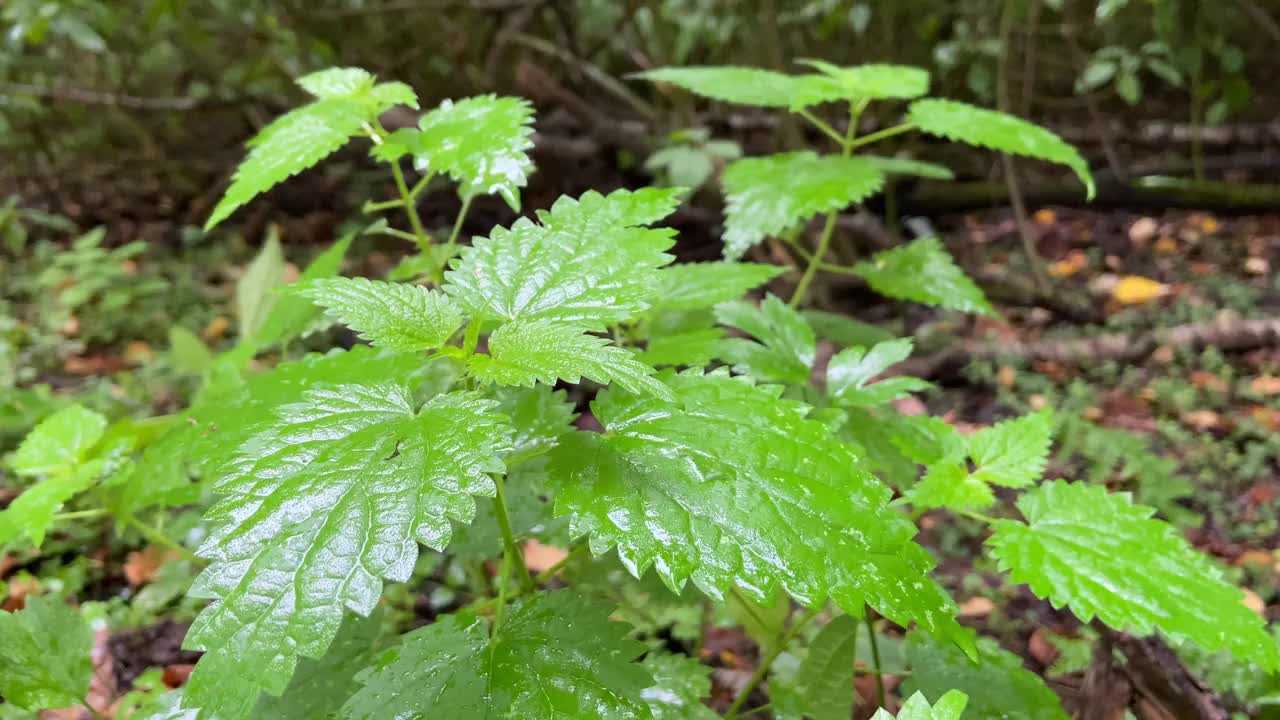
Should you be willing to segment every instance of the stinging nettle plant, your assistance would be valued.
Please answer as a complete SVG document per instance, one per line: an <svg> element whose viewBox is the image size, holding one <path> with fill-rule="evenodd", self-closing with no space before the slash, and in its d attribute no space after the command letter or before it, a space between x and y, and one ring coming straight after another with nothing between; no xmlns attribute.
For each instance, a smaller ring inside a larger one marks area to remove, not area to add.
<svg viewBox="0 0 1280 720"><path fill-rule="evenodd" d="M1079 153L1046 130L1008 116L944 100L913 100L906 124L857 139L857 116L871 100L912 100L928 90L924 71L888 66L841 68L815 62L818 73L792 76L743 68L673 68L646 74L715 99L797 110L840 144L840 154L789 153L734 161L725 169L726 261L672 265L673 231L656 226L678 206L681 190L649 188L560 199L549 209L460 246L461 216L479 194L499 194L516 209L528 174L532 108L523 100L488 95L440 105L411 129L384 131L377 117L394 104L418 107L413 90L351 68L322 71L299 80L315 99L264 128L208 224L212 227L257 195L356 139L369 140L374 157L389 164L400 197L365 209L405 212L411 231L379 228L416 244L422 284L336 277L347 239L316 261L242 332L241 346L213 360L191 409L142 427L75 407L48 418L25 439L12 464L35 483L0 515L0 539L40 543L62 503L89 494L121 523L145 529L147 512L212 496L197 556L207 563L190 594L212 600L187 633L186 647L205 652L183 691L166 696L151 717L239 719L252 717L707 718L708 667L637 642L599 599L577 589L540 589L556 573L592 556L612 558L636 578L652 572L673 591L691 586L712 600L793 610L728 715L738 717L754 687L767 680L778 717L849 717L855 636L878 615L910 630L903 648L913 668L899 719L975 717L1066 718L1053 693L1009 652L956 623L956 603L930 575L935 560L915 540L917 517L937 508L989 525L986 551L1009 576L1080 619L1228 651L1266 671L1280 668L1276 643L1214 566L1149 509L1099 485L1042 479L1053 427L1048 409L964 436L938 418L897 415L891 401L930 387L918 378L880 376L911 354L911 342L828 313L800 309L818 271L853 272L888 296L984 314L993 309L935 239L918 240L845 269L825 263L836 212L880 190L887 172L947 173L936 165L853 153L874 140L915 129L976 145L1066 164L1092 187ZM447 554L482 524L498 535L496 590L377 649L370 619L388 584L413 578L421 545ZM1 620L0 694L33 707L61 705L85 696L88 675L39 670L51 637L83 637L65 613L39 604ZM752 244L782 234L810 260L789 303L769 294L759 304L742 299L785 269L735 260ZM328 322L344 323L369 343L248 371L253 355ZM444 243L433 242L416 213L417 198L443 177L457 184L463 211ZM534 577L522 557L522 543L557 524L572 549L562 563ZM771 663L818 618L829 619L809 642L799 674L772 673ZM809 110L826 101L848 105L851 131L840 135ZM602 432L574 428L577 405L555 384L579 385ZM823 212L827 219L812 250L788 231ZM816 368L819 336L845 348ZM423 176L411 187L400 164L408 157ZM996 498L997 486L1017 493L1012 506Z"/></svg>

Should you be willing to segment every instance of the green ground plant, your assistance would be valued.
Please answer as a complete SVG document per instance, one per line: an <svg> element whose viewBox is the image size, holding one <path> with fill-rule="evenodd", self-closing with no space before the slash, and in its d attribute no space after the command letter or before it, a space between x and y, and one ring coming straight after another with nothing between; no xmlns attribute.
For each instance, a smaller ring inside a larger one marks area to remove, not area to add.
<svg viewBox="0 0 1280 720"><path fill-rule="evenodd" d="M995 312L936 239L921 239L845 268L825 262L837 212L877 192L889 172L946 173L919 161L854 154L870 142L912 130L1064 164L1092 186L1080 154L1050 132L1009 116L925 95L929 76L920 70L882 65L844 68L814 61L815 73L794 76L749 69L676 68L647 74L718 99L794 109L838 142L839 154L792 153L739 160L726 167L726 261L673 265L674 230L658 226L680 203L680 188L583 193L463 245L460 220L478 195L497 194L516 209L528 174L532 107L517 98L484 96L449 102L422 114L418 127L387 132L377 118L393 105L419 106L413 89L354 68L329 69L299 79L314 99L263 128L208 224L211 229L257 195L357 140L390 167L399 197L367 204L367 211L404 213L410 230L379 226L418 248L427 285L339 276L345 239L281 289L279 244L269 242L240 283L240 344L205 362L203 387L184 412L146 420L115 420L74 404L41 421L8 461L26 488L0 516L0 543L40 546L51 527L111 521L203 567L188 595L209 601L186 635L186 647L205 653L183 689L154 700L136 718L334 717L707 718L708 667L693 658L656 649L609 615L639 592L671 605L725 602L754 617L763 657L725 716L747 717L754 689L768 682L775 717L846 717L863 634L879 679L884 624L909 628L900 655L913 668L897 718L1067 717L1055 694L1013 655L956 622L957 605L935 578L914 521L935 510L982 523L991 531L984 550L1011 579L1079 617L1139 635L1159 632L1272 672L1280 667L1278 646L1236 587L1152 510L1100 485L1042 478L1054 426L1047 409L966 436L937 417L899 415L891 402L930 387L922 379L883 375L911 353L909 339L841 344L857 327L801 312L818 271L852 272L886 296L977 313ZM81 702L89 684L88 629L82 616L50 599L0 619L0 692L12 704L36 710ZM393 583L418 582L428 569L420 545L446 557L464 541L472 571L496 560L497 574L470 573L466 601L402 636L387 638L372 615ZM785 269L736 259L766 237L786 237L809 261L789 301L742 299ZM368 342L258 368L270 353L317 326L337 322ZM436 178L454 182L463 208L448 238L431 238L418 215L417 201ZM905 124L856 137L859 112L879 100L911 100ZM527 539L558 541L569 550L564 560L535 576L522 556ZM163 525L169 507L203 506L203 524L179 535ZM848 107L849 129L838 132L809 109L830 101ZM812 250L792 231L820 213L827 217ZM844 348L821 364L816 327ZM634 579L613 584L609 602L590 589L613 573ZM561 569L569 588L544 589ZM408 159L421 177L411 185L402 165ZM786 655L802 669L785 676Z"/></svg>

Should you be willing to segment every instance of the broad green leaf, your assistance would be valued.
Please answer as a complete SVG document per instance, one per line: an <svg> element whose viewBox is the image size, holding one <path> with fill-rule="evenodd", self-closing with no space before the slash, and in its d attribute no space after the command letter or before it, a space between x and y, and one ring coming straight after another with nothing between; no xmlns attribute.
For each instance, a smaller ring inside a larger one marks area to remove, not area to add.
<svg viewBox="0 0 1280 720"><path fill-rule="evenodd" d="M702 702L703 698L709 697L711 693L711 682L709 678L712 668L688 656L654 652L647 655L641 665L654 677L654 684L642 692L642 697L648 705L654 720L716 720L720 717Z"/></svg>
<svg viewBox="0 0 1280 720"><path fill-rule="evenodd" d="M491 641L489 623L467 614L449 615L406 635L398 646L384 653L360 679L365 686L348 701L340 713L346 720L384 720L388 718L520 718L524 720L642 720L652 716L641 695L654 682L641 665L631 661L645 649L642 644L626 638L628 626L609 621L608 612L571 591L538 593L512 604Z"/></svg>
<svg viewBox="0 0 1280 720"><path fill-rule="evenodd" d="M169 356L171 365L180 372L197 376L203 375L212 365L214 361L214 354L199 336L182 326L174 325L169 329Z"/></svg>
<svg viewBox="0 0 1280 720"><path fill-rule="evenodd" d="M1092 199L1095 192L1095 185L1087 163L1077 149L1049 130L1011 115L950 100L926 99L914 102L909 109L909 119L922 131L954 141L1007 153L1053 162L1069 167L1086 187L1088 198Z"/></svg>
<svg viewBox="0 0 1280 720"><path fill-rule="evenodd" d="M370 280L366 278L327 278L313 281L298 287L297 293L324 308L326 314L356 331L373 345L401 352L420 352L442 347L463 322L461 311L444 293L419 286Z"/></svg>
<svg viewBox="0 0 1280 720"><path fill-rule="evenodd" d="M1112 628L1147 635L1158 629L1172 637L1187 639L1209 650L1226 649L1270 672L1280 668L1280 647L1265 631L1265 620L1244 605L1242 592L1225 581L1209 559L1192 548L1173 526L1152 518L1154 509L1132 503L1127 493L1110 493L1102 486L1054 481L1022 494L1017 503L1026 523L1003 519L995 524L995 534L987 541L992 554L1015 581L1028 584L1034 593L1060 607L1065 605L1085 623L1096 616Z"/></svg>
<svg viewBox="0 0 1280 720"><path fill-rule="evenodd" d="M847 348L833 356L828 364L826 381L828 394L839 404L851 406L880 405L913 393L928 389L933 386L926 381L910 377L894 377L871 383L874 378L883 373L891 366L906 359L911 354L912 342L908 338L878 343L868 350L858 347Z"/></svg>
<svg viewBox="0 0 1280 720"><path fill-rule="evenodd" d="M718 328L708 328L672 333L664 333L651 338L645 349L636 356L638 360L653 366L667 365L672 366L702 367L707 365L721 353L724 332Z"/></svg>
<svg viewBox="0 0 1280 720"><path fill-rule="evenodd" d="M918 692L911 696L903 705L896 716L896 720L959 720L968 702L968 696L957 690L949 690L931 707L924 695ZM870 720L895 720L895 716L891 715L881 707Z"/></svg>
<svg viewBox="0 0 1280 720"><path fill-rule="evenodd" d="M927 697L940 698L952 691L959 691L968 696L969 718L1003 718L1023 720L1069 720L1057 696L1038 675L1024 668L1021 658L1003 649L991 638L977 637L978 662L969 661L953 644L942 643L914 631L907 637L906 654L912 672L904 679L902 694L921 693Z"/></svg>
<svg viewBox="0 0 1280 720"><path fill-rule="evenodd" d="M979 431L968 438L969 455L976 468L974 475L983 482L1014 488L1026 487L1040 480L1046 466L1053 433L1052 411L1046 409L1003 422Z"/></svg>
<svg viewBox="0 0 1280 720"><path fill-rule="evenodd" d="M953 172L947 167L933 163L906 158L878 156L862 154L859 157L875 166L886 175L910 175L932 179L951 180L955 177Z"/></svg>
<svg viewBox="0 0 1280 720"><path fill-rule="evenodd" d="M235 293L239 333L242 341L252 340L263 326L277 298L275 290L284 280L285 262L276 227L272 226L268 232L264 245L246 269L237 283Z"/></svg>
<svg viewBox="0 0 1280 720"><path fill-rule="evenodd" d="M509 428L492 401L464 391L437 395L417 410L407 387L387 382L360 384L311 385L300 401L272 407L274 423L262 427L227 458L215 459L206 469L220 498L205 514L212 531L197 553L210 561L189 594L216 600L196 620L185 639L187 647L206 651L187 685L186 701L222 720L245 718L261 689L277 695L285 690L299 657L320 657L336 634L346 610L368 615L379 599L383 579L406 581L414 568L418 542L442 550L449 541L452 519L467 523L475 513L473 495L493 495L492 473L504 470L500 457L508 447Z"/></svg>
<svg viewBox="0 0 1280 720"><path fill-rule="evenodd" d="M818 310L803 310L801 314L813 329L817 337L830 341L842 347L852 347L857 346L868 347L883 342L895 339L895 335L887 330L874 325L856 320L842 314Z"/></svg>
<svg viewBox="0 0 1280 720"><path fill-rule="evenodd" d="M284 693L279 696L263 695L254 710L254 717L275 720L319 720L336 717L337 709L361 687L354 677L356 669L365 666L374 659L375 651L382 634L382 613L376 611L367 617L351 616L345 619L337 635L325 654L319 659L306 658L299 662L297 670Z"/></svg>
<svg viewBox="0 0 1280 720"><path fill-rule="evenodd" d="M297 79L298 85L317 98L347 96L373 88L375 78L371 73L359 68L350 67L346 68L334 67L312 73Z"/></svg>
<svg viewBox="0 0 1280 720"><path fill-rule="evenodd" d="M720 344L720 356L733 365L737 372L748 374L761 381L805 385L808 381L816 353L816 341L812 330L800 314L771 293L757 306L747 301L732 301L716 306L716 320L725 325L736 328L759 340L759 342L738 338L723 340Z"/></svg>
<svg viewBox="0 0 1280 720"><path fill-rule="evenodd" d="M652 378L654 369L637 360L629 350L612 345L609 340L585 333L581 328L552 320L537 320L529 322L515 322L504 325L490 335L488 344L489 354L477 354L468 358L468 372L481 381L503 385L532 386L537 382L552 385L559 379L577 384L584 377L602 384L614 383L632 392L653 394L665 398L673 397L664 385Z"/></svg>
<svg viewBox="0 0 1280 720"><path fill-rule="evenodd" d="M278 118L264 128L248 143L251 152L238 168L230 186L206 222L204 230L211 229L256 196L288 178L311 167L343 146L388 108L398 104L417 106L417 101L411 89L401 83L372 84L367 72L353 68L338 68L312 74L299 79L299 84L318 99Z"/></svg>
<svg viewBox="0 0 1280 720"><path fill-rule="evenodd" d="M662 281L662 289L654 304L655 308L665 310L694 310L712 307L720 303L739 299L748 291L765 284L786 270L781 266L753 263L723 262L686 263L668 266L659 271Z"/></svg>
<svg viewBox="0 0 1280 720"><path fill-rule="evenodd" d="M520 208L519 190L525 186L533 165L527 153L532 144L533 106L523 98L486 95L456 101L446 100L438 107L422 116L418 129L398 130L374 149L374 156L393 162L404 154L411 154L419 171L447 174L460 184L459 193L465 199L487 194L499 194L517 212Z"/></svg>
<svg viewBox="0 0 1280 720"><path fill-rule="evenodd" d="M824 626L809 646L808 653L799 668L794 700L798 701L800 711L811 720L847 720L853 715L854 701L853 677L856 649L856 639L859 623L851 615L840 615Z"/></svg>
<svg viewBox="0 0 1280 720"><path fill-rule="evenodd" d="M12 613L0 611L0 693L6 701L31 710L61 708L81 704L88 690L92 668L93 633L78 611L55 597L27 596L25 609Z"/></svg>
<svg viewBox="0 0 1280 720"><path fill-rule="evenodd" d="M750 639L755 642L762 654L771 652L783 636L787 628L787 620L791 612L792 604L789 598L783 594L778 594L769 605L759 603L738 593L731 593L727 598L725 608L736 624L740 625Z"/></svg>
<svg viewBox="0 0 1280 720"><path fill-rule="evenodd" d="M39 547L43 542L45 535L63 504L79 493L94 485L98 478L101 462L81 466L71 473L57 475L43 479L25 490L0 513L0 546L23 535L27 536L35 546Z"/></svg>
<svg viewBox="0 0 1280 720"><path fill-rule="evenodd" d="M926 94L929 86L929 73L916 67L882 64L869 64L847 67L841 67L819 60L799 60L823 74L805 76L791 102L792 109L825 102L843 100L914 99Z"/></svg>
<svg viewBox="0 0 1280 720"><path fill-rule="evenodd" d="M820 156L808 151L777 154L734 161L726 169L721 179L726 197L725 258L736 259L752 246L768 237L776 235L818 214L837 211L874 194L882 188L885 176L875 165L857 157Z"/></svg>
<svg viewBox="0 0 1280 720"><path fill-rule="evenodd" d="M315 331L323 314L320 308L305 298L285 293L276 298L255 338L255 344L262 348L278 343L284 343ZM355 236L349 233L336 242L313 260L297 279L297 285L334 277L339 273L345 255Z"/></svg>
<svg viewBox="0 0 1280 720"><path fill-rule="evenodd" d="M983 293L957 265L937 238L920 238L900 247L880 252L870 260L859 263L852 269L865 279L872 289L888 297L924 303L978 314L991 315L995 314Z"/></svg>
<svg viewBox="0 0 1280 720"><path fill-rule="evenodd" d="M509 418L514 432L511 441L509 454L504 458L508 464L514 464L535 456L541 455L553 448L561 437L573 428L573 421L576 416L575 407L564 390L554 390L544 384L526 388L497 388L493 395L498 403L497 410Z"/></svg>
<svg viewBox="0 0 1280 720"><path fill-rule="evenodd" d="M591 330L600 330L648 309L662 285L657 269L673 259L665 252L674 243L672 230L643 228L669 214L678 202L679 189L647 189L615 192L605 196L590 191L576 200L562 196L548 212L540 210L538 224L521 218L509 229L495 229L489 238L478 238L452 263L444 289L472 318L482 322L547 319L573 322Z"/></svg>
<svg viewBox="0 0 1280 720"><path fill-rule="evenodd" d="M918 509L940 508L982 510L995 504L995 495L990 485L969 471L961 458L947 458L930 465L922 480L906 490L899 502L912 504Z"/></svg>
<svg viewBox="0 0 1280 720"><path fill-rule="evenodd" d="M786 108L791 106L797 93L802 90L805 82L804 78L756 68L725 66L663 68L637 74L633 76L655 82L672 84L699 95L713 99L737 104Z"/></svg>
<svg viewBox="0 0 1280 720"><path fill-rule="evenodd" d="M69 473L85 458L89 450L101 440L106 429L107 421L105 417L78 404L73 404L45 418L26 436L9 461L14 473L20 476L37 476Z"/></svg>
<svg viewBox="0 0 1280 720"><path fill-rule="evenodd" d="M678 590L687 580L717 599L732 585L759 602L768 602L779 588L807 605L829 597L848 612L861 612L865 602L904 626L913 619L933 632L953 635L953 603L927 575L934 560L912 540L916 528L903 516L887 507L891 490L861 469L861 460L822 423L804 418L808 407L779 397L781 387L759 387L721 371L707 375L689 371L661 376L677 396L675 404L608 391L597 397L592 409L607 433L569 433L551 454L550 480L556 491L556 514L569 516L573 536L587 535L596 555L614 546L625 567L637 578L652 566L669 586Z"/></svg>

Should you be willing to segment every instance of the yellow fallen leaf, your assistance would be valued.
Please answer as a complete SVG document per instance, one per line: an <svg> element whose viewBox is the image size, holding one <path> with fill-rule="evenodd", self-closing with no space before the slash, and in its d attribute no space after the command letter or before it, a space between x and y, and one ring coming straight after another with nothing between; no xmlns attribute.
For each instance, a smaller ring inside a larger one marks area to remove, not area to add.
<svg viewBox="0 0 1280 720"><path fill-rule="evenodd" d="M1052 225L1057 222L1057 216L1054 210L1048 208L1044 208L1035 212L1033 216L1033 221L1039 225Z"/></svg>
<svg viewBox="0 0 1280 720"><path fill-rule="evenodd" d="M1165 284L1140 276L1125 276L1112 288L1111 295L1116 302L1127 305L1146 303L1165 296L1169 293L1169 286Z"/></svg>
<svg viewBox="0 0 1280 720"><path fill-rule="evenodd" d="M1055 277L1065 277L1073 275L1088 266L1088 260L1086 254L1081 251L1078 250L1070 252L1067 257L1049 265L1049 273Z"/></svg>

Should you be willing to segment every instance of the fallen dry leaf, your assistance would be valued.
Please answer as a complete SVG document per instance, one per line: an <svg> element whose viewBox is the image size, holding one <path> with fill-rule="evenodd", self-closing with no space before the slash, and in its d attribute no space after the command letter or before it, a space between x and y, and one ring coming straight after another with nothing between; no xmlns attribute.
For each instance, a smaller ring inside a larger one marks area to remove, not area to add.
<svg viewBox="0 0 1280 720"><path fill-rule="evenodd" d="M997 373L997 382L1002 386L1008 388L1012 387L1015 383L1017 374L1015 368L1005 365L1000 367Z"/></svg>
<svg viewBox="0 0 1280 720"><path fill-rule="evenodd" d="M1236 566L1250 566L1271 567L1276 561L1276 557L1273 553L1263 550L1248 550L1233 560L1232 564Z"/></svg>
<svg viewBox="0 0 1280 720"><path fill-rule="evenodd" d="M1280 394L1280 377L1269 375L1262 375L1253 379L1250 383L1250 389L1255 393L1266 396L1270 396Z"/></svg>
<svg viewBox="0 0 1280 720"><path fill-rule="evenodd" d="M127 343L124 354L124 360L131 365L137 366L142 365L149 361L154 357L154 353L149 343L139 340L135 340Z"/></svg>
<svg viewBox="0 0 1280 720"><path fill-rule="evenodd" d="M1201 213L1192 213L1188 218L1188 222L1200 232L1206 234L1214 234L1220 229L1221 225L1219 221L1213 216L1207 213Z"/></svg>
<svg viewBox="0 0 1280 720"><path fill-rule="evenodd" d="M44 720L92 720L115 717L112 706L118 693L111 653L108 646L110 632L104 629L95 632L91 656L93 669L88 690L85 699L93 711L81 705L64 708L40 711L39 716Z"/></svg>
<svg viewBox="0 0 1280 720"><path fill-rule="evenodd" d="M1244 596L1242 601L1244 605L1260 615L1265 615L1267 606L1265 602L1258 593L1248 588L1242 588Z"/></svg>
<svg viewBox="0 0 1280 720"><path fill-rule="evenodd" d="M1169 293L1169 286L1165 284L1140 276L1129 275L1121 278L1111 290L1111 298L1120 304L1131 305L1147 303L1165 296Z"/></svg>
<svg viewBox="0 0 1280 720"><path fill-rule="evenodd" d="M1159 224L1154 218L1148 217L1143 217L1136 220L1129 228L1128 235L1132 243L1139 245L1143 245L1150 241L1156 234L1159 228Z"/></svg>
<svg viewBox="0 0 1280 720"><path fill-rule="evenodd" d="M229 318L222 316L217 316L212 319L204 329L202 334L206 340L218 340L225 336L230 324Z"/></svg>
<svg viewBox="0 0 1280 720"><path fill-rule="evenodd" d="M1049 667L1055 662L1060 654L1060 650L1047 639L1052 633L1044 627L1037 627L1028 640L1028 653L1044 667Z"/></svg>
<svg viewBox="0 0 1280 720"><path fill-rule="evenodd" d="M1202 431L1212 430L1218 428L1222 423L1221 417L1215 412L1208 410L1197 410L1182 413L1180 417L1184 423Z"/></svg>
<svg viewBox="0 0 1280 720"><path fill-rule="evenodd" d="M126 579L131 586L136 588L151 582L159 569L167 560L177 558L177 552L154 545L149 545L144 550L131 552L127 556L123 569Z"/></svg>
<svg viewBox="0 0 1280 720"><path fill-rule="evenodd" d="M1229 389L1228 383L1218 375L1207 371L1198 370L1189 373L1189 379L1194 386L1220 393L1226 393Z"/></svg>
<svg viewBox="0 0 1280 720"><path fill-rule="evenodd" d="M1043 226L1052 225L1056 223L1058 219L1055 211L1049 208L1042 208L1034 213L1032 218L1035 223Z"/></svg>
<svg viewBox="0 0 1280 720"><path fill-rule="evenodd" d="M525 565L531 572L542 572L550 569L567 557L568 551L564 549L543 544L535 540L530 540L525 543L523 550Z"/></svg>
<svg viewBox="0 0 1280 720"><path fill-rule="evenodd" d="M1153 247L1156 253L1162 255L1173 255L1179 252L1179 248L1177 243L1172 237L1164 236L1157 240Z"/></svg>
<svg viewBox="0 0 1280 720"><path fill-rule="evenodd" d="M1073 275L1086 268L1088 264L1088 260L1087 256L1083 251L1077 250L1073 250L1063 259L1050 264L1048 270L1051 275L1055 277L1067 277Z"/></svg>
<svg viewBox="0 0 1280 720"><path fill-rule="evenodd" d="M958 610L958 615L962 617L985 617L991 614L994 609L994 602L985 596L975 596L960 603Z"/></svg>
<svg viewBox="0 0 1280 720"><path fill-rule="evenodd" d="M1254 275L1267 275L1270 271L1270 263L1266 258L1258 257L1249 257L1244 264L1244 268L1247 273Z"/></svg>
<svg viewBox="0 0 1280 720"><path fill-rule="evenodd" d="M171 664L164 667L162 680L167 687L172 688L177 688L185 684L187 680L193 671L195 664L181 663L179 664Z"/></svg>

